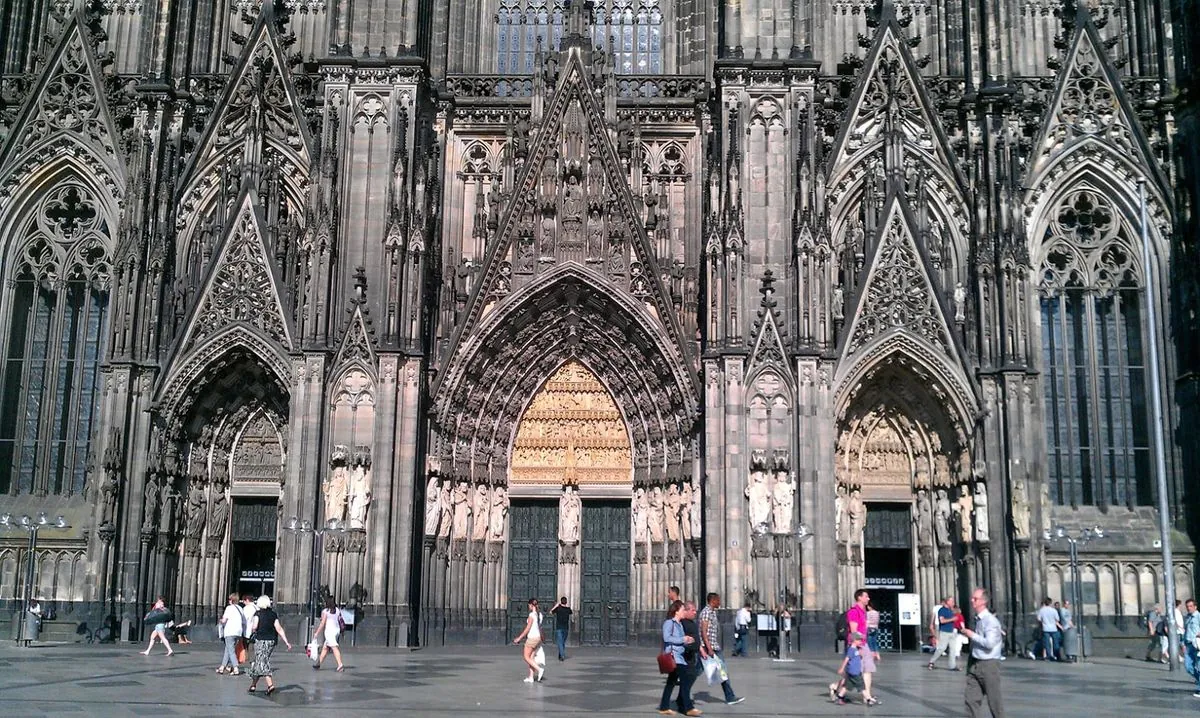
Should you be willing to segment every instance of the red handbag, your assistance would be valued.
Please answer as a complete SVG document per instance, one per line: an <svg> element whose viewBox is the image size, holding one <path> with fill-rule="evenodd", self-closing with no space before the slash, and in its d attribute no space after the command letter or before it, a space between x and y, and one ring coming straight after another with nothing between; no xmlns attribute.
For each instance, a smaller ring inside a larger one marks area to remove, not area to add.
<svg viewBox="0 0 1200 718"><path fill-rule="evenodd" d="M668 652L658 654L657 658L659 671L662 674L669 674L675 671L677 667L676 661L672 653Z"/></svg>

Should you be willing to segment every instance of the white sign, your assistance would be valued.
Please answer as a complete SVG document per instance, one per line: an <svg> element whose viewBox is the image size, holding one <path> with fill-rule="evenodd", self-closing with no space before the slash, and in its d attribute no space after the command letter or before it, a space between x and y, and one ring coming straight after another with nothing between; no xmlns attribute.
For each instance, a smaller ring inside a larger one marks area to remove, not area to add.
<svg viewBox="0 0 1200 718"><path fill-rule="evenodd" d="M921 626L921 616L919 594L911 593L900 593L896 595L898 600L897 607L899 618L899 625L903 625Z"/></svg>

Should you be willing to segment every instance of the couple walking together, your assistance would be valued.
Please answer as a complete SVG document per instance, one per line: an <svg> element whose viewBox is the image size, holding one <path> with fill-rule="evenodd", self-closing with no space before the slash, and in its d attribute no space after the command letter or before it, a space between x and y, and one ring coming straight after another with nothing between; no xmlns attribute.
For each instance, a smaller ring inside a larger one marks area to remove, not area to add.
<svg viewBox="0 0 1200 718"><path fill-rule="evenodd" d="M720 677L726 703L731 705L744 701L732 689L721 650L721 628L717 611L720 605L720 596L709 592L705 609L699 613L699 625L695 603L679 601L679 589L673 586L668 594L672 602L662 627L663 647L659 662L661 672L666 673L666 680L658 712L663 715L671 715L671 696L678 685L677 708L687 716L698 716L702 714L692 701L691 688L703 670L713 672L710 683Z"/></svg>

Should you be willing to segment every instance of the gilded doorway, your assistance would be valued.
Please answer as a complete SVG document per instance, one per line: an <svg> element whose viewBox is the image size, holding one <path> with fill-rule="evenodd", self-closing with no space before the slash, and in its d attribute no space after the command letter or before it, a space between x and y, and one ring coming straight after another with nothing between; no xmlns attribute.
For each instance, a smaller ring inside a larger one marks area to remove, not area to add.
<svg viewBox="0 0 1200 718"><path fill-rule="evenodd" d="M558 556L554 569L539 562L540 571L515 571L521 561L515 530L510 563L509 616L523 616L524 602L531 595L552 605L560 595L566 597L578 616L572 628L578 639L593 644L624 644L628 641L631 561L631 529L630 502L633 474L632 452L627 426L611 394L593 373L580 361L570 360L554 372L529 403L517 428L510 465L509 491L514 498L514 516L521 497L557 500L557 536L552 526L543 523L539 530L545 535L526 537L536 543L556 540ZM554 595L545 596L545 571L556 569Z"/></svg>

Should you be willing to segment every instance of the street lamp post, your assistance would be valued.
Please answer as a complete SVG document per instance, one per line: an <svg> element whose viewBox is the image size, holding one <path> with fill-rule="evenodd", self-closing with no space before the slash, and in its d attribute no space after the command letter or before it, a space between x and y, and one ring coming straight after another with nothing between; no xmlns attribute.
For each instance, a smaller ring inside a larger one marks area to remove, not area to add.
<svg viewBox="0 0 1200 718"><path fill-rule="evenodd" d="M787 632L788 636L785 649L783 638L785 624L783 615L787 598L787 589L783 581L783 566L784 560L783 551L776 545L775 549L776 582L779 594L775 615L777 633L781 640L781 650L786 651L786 655L780 655L773 660L777 662L794 662L795 659L790 658L790 628ZM764 522L754 527L754 534L759 537L774 536L779 538L794 537L800 542L812 537L812 532L806 524L802 523L792 532L772 533L769 525Z"/></svg>
<svg viewBox="0 0 1200 718"><path fill-rule="evenodd" d="M330 519L321 527L315 527L311 521L299 519L295 516L291 516L283 528L298 537L307 534L312 534L313 540L307 593L308 623L308 630L311 630L315 622L315 615L317 600L315 593L319 582L319 560L322 548L321 538L327 533L343 533L346 529L344 523L336 519Z"/></svg>
<svg viewBox="0 0 1200 718"><path fill-rule="evenodd" d="M35 519L26 514L17 519L7 513L0 516L0 528L7 530L25 530L28 534L26 575L23 593L23 609L18 619L18 645L25 640L25 628L27 620L25 613L29 610L32 599L32 588L35 570L35 555L39 531L44 528L63 529L70 528L63 516L58 516L52 523L45 512L40 512Z"/></svg>
<svg viewBox="0 0 1200 718"><path fill-rule="evenodd" d="M1071 599L1075 607L1075 620L1076 628L1079 638L1079 654L1080 658L1086 658L1083 619L1084 613L1081 598L1078 546L1082 543L1105 538L1105 531L1099 526L1082 529L1073 534L1066 528L1059 526L1052 531L1045 531L1042 538L1049 542L1063 541L1067 543L1069 560L1069 570L1071 577Z"/></svg>

